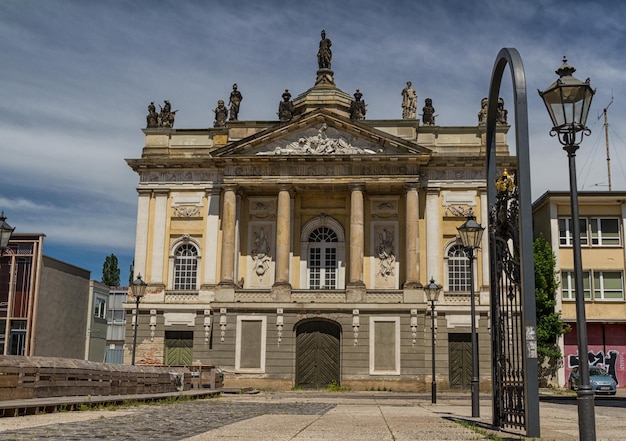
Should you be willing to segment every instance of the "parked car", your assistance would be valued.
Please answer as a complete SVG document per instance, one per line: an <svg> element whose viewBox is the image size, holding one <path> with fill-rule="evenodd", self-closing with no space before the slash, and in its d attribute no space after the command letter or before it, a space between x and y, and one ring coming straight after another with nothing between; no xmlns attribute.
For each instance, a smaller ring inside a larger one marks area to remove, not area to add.
<svg viewBox="0 0 626 441"><path fill-rule="evenodd" d="M590 385L595 394L604 394L615 395L617 384L613 377L605 370L599 367L590 367L589 369ZM569 387L573 390L577 390L580 383L578 368L573 368L570 374L569 381Z"/></svg>

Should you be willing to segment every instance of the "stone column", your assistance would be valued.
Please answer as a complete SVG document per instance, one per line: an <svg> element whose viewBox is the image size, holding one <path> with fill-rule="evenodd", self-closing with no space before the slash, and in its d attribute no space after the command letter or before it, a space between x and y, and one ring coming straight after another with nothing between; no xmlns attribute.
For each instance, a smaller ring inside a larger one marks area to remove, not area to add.
<svg viewBox="0 0 626 441"><path fill-rule="evenodd" d="M350 242L349 247L350 251L349 272L349 282L346 288L347 301L352 302L361 302L365 300L365 285L363 281L364 238L364 204L363 199L364 185L361 183L350 185L351 193L350 226Z"/></svg>
<svg viewBox="0 0 626 441"><path fill-rule="evenodd" d="M430 188L427 190L425 211L426 223L426 231L427 235L426 239L428 252L426 261L428 274L427 275L429 281L432 276L437 283L444 286L446 285L441 273L442 263L441 251L442 243L440 225L440 215L439 188Z"/></svg>
<svg viewBox="0 0 626 441"><path fill-rule="evenodd" d="M236 213L236 185L223 185L222 216L222 238L221 261L220 286L227 287L234 287L234 269L235 247Z"/></svg>
<svg viewBox="0 0 626 441"><path fill-rule="evenodd" d="M284 301L289 301L291 293L291 285L289 279L289 263L291 239L291 194L290 196L291 185L284 184L279 187L277 210L276 231L276 254L275 277L275 282L272 288L272 295L275 300Z"/></svg>
<svg viewBox="0 0 626 441"><path fill-rule="evenodd" d="M154 210L152 232L153 235L152 240L150 280L150 283L155 286L159 286L162 290L166 287L163 285L164 277L164 261L167 251L169 251L169 243L166 239L167 225L168 221L167 216L167 205L169 194L169 190L159 190L154 192Z"/></svg>
<svg viewBox="0 0 626 441"><path fill-rule="evenodd" d="M415 289L421 287L420 277L419 258L419 211L418 184L414 182L406 185L406 279L404 287L408 289Z"/></svg>
<svg viewBox="0 0 626 441"><path fill-rule="evenodd" d="M138 192L138 201L135 246L134 270L134 274L131 274L133 281L139 273L143 276L144 281L150 282L150 275L147 271L148 242L149 236L149 218L150 210L151 190L140 190Z"/></svg>

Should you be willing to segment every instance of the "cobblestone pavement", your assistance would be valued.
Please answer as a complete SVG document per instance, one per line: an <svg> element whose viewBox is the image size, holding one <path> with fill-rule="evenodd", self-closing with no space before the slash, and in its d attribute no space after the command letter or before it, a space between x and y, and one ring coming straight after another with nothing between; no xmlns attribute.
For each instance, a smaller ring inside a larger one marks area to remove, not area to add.
<svg viewBox="0 0 626 441"><path fill-rule="evenodd" d="M257 403L211 399L205 399L161 405L149 405L120 410L120 416L111 416L114 412L106 412L107 417L98 417L98 411L91 412L85 411L79 413L92 413L94 418L82 421L51 424L34 427L26 427L14 430L2 431L3 419L0 419L0 440L80 440L95 439L118 440L180 440L231 424L263 415L321 415L334 408L335 404L319 403Z"/></svg>

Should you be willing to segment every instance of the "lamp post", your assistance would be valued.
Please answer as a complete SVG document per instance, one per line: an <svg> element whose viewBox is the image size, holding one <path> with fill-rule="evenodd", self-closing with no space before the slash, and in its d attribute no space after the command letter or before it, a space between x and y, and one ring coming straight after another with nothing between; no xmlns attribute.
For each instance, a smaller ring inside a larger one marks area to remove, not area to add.
<svg viewBox="0 0 626 441"><path fill-rule="evenodd" d="M0 215L0 257L4 252L4 251L8 246L11 236L15 228L10 226L6 221L6 217L3 210Z"/></svg>
<svg viewBox="0 0 626 441"><path fill-rule="evenodd" d="M473 263L475 256L474 250L480 248L480 244L484 230L484 227L477 223L471 209L467 216L466 222L457 228L462 244L469 259L470 304L471 324L472 367L471 388L471 395L472 417L480 417L479 388L479 370L478 343L476 326L475 307L474 277L473 272Z"/></svg>
<svg viewBox="0 0 626 441"><path fill-rule="evenodd" d="M567 60L564 56L562 65L556 72L560 77L544 91L538 91L545 104L553 124L550 136L557 136L568 156L569 168L571 215L572 219L573 252L576 306L576 319L579 365L580 383L577 394L579 425L579 439L589 441L596 440L595 425L594 394L590 384L588 359L587 361L588 347L582 274L582 267L578 197L576 174L575 153L584 135L590 135L590 130L585 126L594 91L591 87L589 78L584 83L572 76L576 69L567 64Z"/></svg>
<svg viewBox="0 0 626 441"><path fill-rule="evenodd" d="M436 404L437 400L435 370L435 303L438 299L442 286L435 283L434 278L431 277L429 284L424 287L425 292L428 299L431 303L431 338L432 356L431 363L432 371L431 394L431 400L432 404Z"/></svg>
<svg viewBox="0 0 626 441"><path fill-rule="evenodd" d="M135 316L135 321L134 325L133 338L132 359L131 364L135 365L136 344L137 340L138 316L139 307L140 299L144 296L147 285L142 279L141 274L138 274L137 278L133 282L131 286L131 292L136 301Z"/></svg>

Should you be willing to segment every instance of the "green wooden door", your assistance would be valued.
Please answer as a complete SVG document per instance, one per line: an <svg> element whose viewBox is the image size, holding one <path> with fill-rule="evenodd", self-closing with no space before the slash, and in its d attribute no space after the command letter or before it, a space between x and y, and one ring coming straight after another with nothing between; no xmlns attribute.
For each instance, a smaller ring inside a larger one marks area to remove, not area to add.
<svg viewBox="0 0 626 441"><path fill-rule="evenodd" d="M333 383L340 384L340 330L337 324L326 321L310 321L299 325L296 331L296 385L305 388L323 388Z"/></svg>
<svg viewBox="0 0 626 441"><path fill-rule="evenodd" d="M471 338L471 334L448 334L449 342L449 371L450 387L454 389L468 389L471 385L472 361Z"/></svg>
<svg viewBox="0 0 626 441"><path fill-rule="evenodd" d="M165 337L165 365L170 366L189 366L192 364L193 356L193 332L189 331L167 331Z"/></svg>

